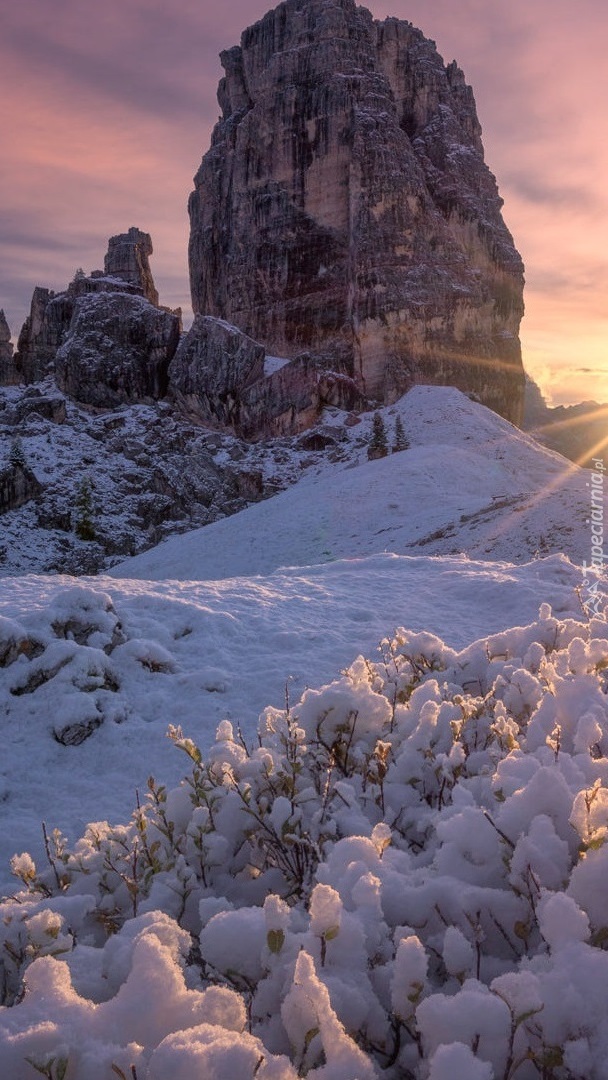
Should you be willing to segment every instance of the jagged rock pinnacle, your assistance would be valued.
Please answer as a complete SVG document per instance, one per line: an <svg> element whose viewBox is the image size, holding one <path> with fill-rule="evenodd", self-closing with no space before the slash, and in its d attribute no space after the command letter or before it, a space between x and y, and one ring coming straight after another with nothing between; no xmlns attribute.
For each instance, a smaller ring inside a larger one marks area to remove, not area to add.
<svg viewBox="0 0 608 1080"><path fill-rule="evenodd" d="M445 66L433 43L409 23L395 18L378 21L350 0L287 0L242 34L241 44L221 54L225 75L217 91L222 113L198 173L190 200L190 275L194 311L227 320L276 355L293 357L307 351L328 366L355 379L363 392L376 400L391 401L416 382L454 384L517 423L521 420L524 381L518 332L523 309L523 265L500 213L502 204L494 178L485 163L473 95L456 63Z"/></svg>
<svg viewBox="0 0 608 1080"><path fill-rule="evenodd" d="M151 236L132 226L128 232L111 237L108 243L108 250L104 260L104 271L106 275L118 278L128 283L140 286L145 297L157 307L159 303L159 298L153 279L149 264L149 257L153 252Z"/></svg>
<svg viewBox="0 0 608 1080"><path fill-rule="evenodd" d="M17 373L15 368L13 354L13 346L11 340L11 333L5 315L4 310L0 309L0 385L7 385L19 381Z"/></svg>

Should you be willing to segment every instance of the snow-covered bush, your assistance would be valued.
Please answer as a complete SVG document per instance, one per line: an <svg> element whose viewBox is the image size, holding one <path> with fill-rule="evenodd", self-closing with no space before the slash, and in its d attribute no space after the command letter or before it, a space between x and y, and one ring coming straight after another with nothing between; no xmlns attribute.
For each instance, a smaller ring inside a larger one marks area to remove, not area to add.
<svg viewBox="0 0 608 1080"><path fill-rule="evenodd" d="M113 1075L158 1080L168 1077L364 1080L369 1077L478 1080L605 1079L608 1056L608 843L608 629L603 621L558 621L544 604L537 623L486 638L457 654L434 636L401 630L381 644L379 660L359 658L336 682L307 692L295 707L262 713L258 745L251 748L226 720L206 755L176 727L168 734L190 760L190 772L174 791L150 778L147 798L124 827L93 822L71 851L57 832L47 838L49 866L38 869L27 853L12 860L23 890L0 908L0 1065L15 1080L35 1075L96 1080Z"/></svg>

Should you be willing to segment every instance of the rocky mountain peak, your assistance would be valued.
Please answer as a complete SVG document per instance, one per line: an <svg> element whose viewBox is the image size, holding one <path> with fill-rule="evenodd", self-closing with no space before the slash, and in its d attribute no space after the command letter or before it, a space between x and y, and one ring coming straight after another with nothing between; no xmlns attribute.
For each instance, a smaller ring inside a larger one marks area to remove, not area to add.
<svg viewBox="0 0 608 1080"><path fill-rule="evenodd" d="M181 312L160 307L149 264L152 242L149 234L134 227L110 239L103 270L95 270L89 275L78 269L72 281L59 294L40 286L34 289L30 312L20 332L17 351L13 360L2 363L2 344L0 340L0 386L14 383L35 384L53 373L60 389L76 400L95 407L106 408L129 402L156 400L166 395L168 366L176 350L181 330Z"/></svg>
<svg viewBox="0 0 608 1080"><path fill-rule="evenodd" d="M13 355L13 346L11 340L11 333L5 315L4 310L0 309L0 385L4 385L9 384L14 381L16 373L15 374Z"/></svg>
<svg viewBox="0 0 608 1080"><path fill-rule="evenodd" d="M378 21L351 0L287 0L243 32L240 44L221 54L225 72L218 91L222 114L196 177L190 201L190 273L195 321L189 333L181 335L181 313L160 307L149 263L153 248L149 234L134 226L110 238L103 271L79 272L62 293L36 287L14 358L8 328L0 325L0 384L34 384L52 375L60 391L89 408L103 409L164 399L191 421L253 441L301 433L318 422L326 405L357 413L379 403L390 404L416 383L452 384L516 423L521 419L524 381L518 333L523 307L523 266L502 218L497 183L486 165L473 94L456 62L445 65L434 44L409 22L394 18Z"/></svg>
<svg viewBox="0 0 608 1080"><path fill-rule="evenodd" d="M150 235L132 226L127 232L111 237L108 243L108 250L104 260L104 274L140 287L145 298L156 307L159 303L159 296L155 287L148 257L154 252Z"/></svg>
<svg viewBox="0 0 608 1080"><path fill-rule="evenodd" d="M367 397L388 402L417 382L454 384L517 423L521 418L524 381L518 332L523 309L523 266L502 218L497 183L486 165L473 94L457 64L445 65L434 44L408 22L394 18L378 21L350 0L287 0L242 33L241 44L221 54L225 75L217 91L222 113L196 178L189 204L191 231L189 255L194 312L226 320L274 354L292 359L305 351L324 366L352 378Z"/></svg>
<svg viewBox="0 0 608 1080"><path fill-rule="evenodd" d="M0 344L6 344L10 342L11 338L11 333L6 318L4 310L0 308Z"/></svg>

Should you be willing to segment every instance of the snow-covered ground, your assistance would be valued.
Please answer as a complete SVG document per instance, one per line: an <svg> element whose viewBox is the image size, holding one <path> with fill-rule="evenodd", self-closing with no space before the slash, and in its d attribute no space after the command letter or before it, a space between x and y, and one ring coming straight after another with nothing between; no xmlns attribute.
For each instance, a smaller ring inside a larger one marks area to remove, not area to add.
<svg viewBox="0 0 608 1080"><path fill-rule="evenodd" d="M239 514L183 536L172 538L111 570L113 576L153 579L177 578L216 579L269 572L284 566L308 565L380 552L435 554L465 553L474 558L517 562L560 550L579 563L589 556L589 508L588 473L538 444L487 409L472 402L454 388L415 387L392 408L383 410L388 436L399 414L411 448L372 462L362 459L360 444L368 445L373 417L369 414L353 430L358 436L349 462L324 466L270 500L250 506Z"/></svg>
<svg viewBox="0 0 608 1080"><path fill-rule="evenodd" d="M176 789L151 780L129 822L115 827L95 820L75 847L48 830L48 862L23 853L12 861L22 889L0 907L0 956L4 1007L0 1006L0 1064L10 1080L29 1080L32 1068L54 1080L102 1080L110 1074L142 1080L234 1080L293 1080L305 1074L313 1080L465 1080L604 1079L608 1028L605 888L607 879L608 642L604 619L556 618L544 602L531 625L509 629L456 652L432 634L402 630L384 640L379 658L359 658L334 681L262 716L259 741L242 739L226 719L203 755L179 725L170 727L171 743L189 759L187 779ZM55 635L71 627L75 640L55 640L42 655L73 677L65 703L100 680L99 695L117 693L124 673L138 664L157 678L171 675L172 656L156 644L126 638L106 598L75 593L55 597L50 613ZM33 692L45 665L33 660L15 685ZM78 719L68 711L56 723ZM178 695L172 717L180 721Z"/></svg>
<svg viewBox="0 0 608 1080"><path fill-rule="evenodd" d="M0 767L0 812L11 827L0 832L0 883L6 884L9 857L19 847L40 851L42 818L75 836L93 818L123 819L150 773L175 783L181 764L165 739L166 726L176 718L205 746L221 720L230 718L250 736L265 704L281 705L287 685L292 696L332 678L359 653L372 655L380 639L400 625L436 633L454 648L505 627L531 621L545 600L559 613L581 612L576 588L584 579L575 565L589 557L589 494L584 473L452 388L417 387L384 414L388 438L399 414L411 448L372 462L366 461L372 418L369 414L350 430L351 459L333 464L322 458L311 474L278 495L202 529L174 537L96 578L24 576L0 579L0 615L16 621L47 645L54 637L55 607L96 608L95 595L107 595L128 640L166 650L170 671L153 672L137 660L135 646L122 646L116 689L98 711L122 720L104 723L79 747L60 746L51 735L80 710L92 714L93 691L75 693L71 663L31 692L15 695L15 682L30 665L26 657L0 671L0 706L5 737ZM457 554L434 558L437 547Z"/></svg>
<svg viewBox="0 0 608 1080"><path fill-rule="evenodd" d="M608 1017L586 1001L607 978L598 895L606 886L606 666L608 651L601 624L583 611L584 561L590 561L589 477L454 390L419 387L383 414L388 428L400 414L411 448L376 461L365 461L372 416L349 429L353 453L337 462L318 459L298 484L227 519L168 541L96 578L29 575L0 579L0 888L15 891L8 860L27 851L13 866L31 893L4 907L0 947L8 1002L25 970L30 994L0 1015L0 1075L26 1080L34 1066L56 1080L99 1080L137 1067L137 1080L292 1079L306 1072L317 1080L414 1076L416 1080L526 1080L567 1060L568 1077L603 1080ZM41 822L66 834L71 849L90 821L120 826L96 825L73 857L50 846L53 868L46 871ZM578 997L565 1022L556 989L571 964ZM170 726L180 726L216 768L206 789L195 752ZM295 851L321 862L292 893ZM141 816L125 829L137 801L148 808L148 777L156 778L148 825ZM259 816L252 834L241 831L235 799ZM164 796L194 761L195 786ZM579 841L593 849L593 865L576 862ZM188 954L191 933L199 937L203 968ZM256 835L272 840L257 870ZM411 805L411 821L404 825L398 808ZM70 970L50 957L65 953ZM387 645L398 626L409 629Z"/></svg>
<svg viewBox="0 0 608 1080"><path fill-rule="evenodd" d="M368 466L367 455L374 417L327 410L320 425L310 433L252 444L190 424L164 404L124 407L93 415L62 397L50 378L38 391L41 401L63 401L67 417L59 424L35 411L39 398L18 387L0 388L0 469L17 436L26 461L43 488L39 497L3 514L0 526L0 577L33 572L97 573L167 537L223 518L251 502L285 490L285 501L258 508L247 521L211 532L185 572L209 578L266 572L280 565L323 562L332 558L385 551L448 555L464 550L474 557L518 561L559 549L578 562L587 543L584 522L589 507L584 472L452 388L417 387L393 406L381 410L391 448L399 416L411 447ZM76 535L83 484L90 485L90 523L95 540L85 542ZM150 561L133 565L126 573L163 578L182 571L159 565ZM271 547L256 548L256 534L274 525ZM26 406L32 409L17 426L2 421ZM184 549L159 548L161 560Z"/></svg>
<svg viewBox="0 0 608 1080"><path fill-rule="evenodd" d="M39 855L42 847L41 821L61 828L74 840L91 819L125 820L132 808L136 789L144 791L149 774L172 784L180 778L184 765L166 738L168 723L178 723L204 747L209 744L223 718L241 726L248 739L254 735L259 714L266 705L282 706L287 688L291 698L338 675L360 653L373 657L381 639L399 626L434 632L453 647L462 647L480 636L533 620L545 600L560 614L581 614L576 588L583 580L581 572L561 555L521 565L472 562L462 558L405 557L383 554L248 578L240 577L218 582L48 578L35 576L0 580L0 616L20 624L26 637L35 637L52 650L45 663L49 676L30 692L15 694L37 660L22 659L0 670L0 713L3 733L0 766L0 886L8 887L8 859L19 849ZM57 632L80 636L75 626L91 627L91 639L105 605L110 602L127 640L103 660L98 652L108 643L101 637L95 652L57 638ZM109 718L80 746L61 746L52 731L99 715ZM100 661L110 669L119 688L108 692L97 675L81 690L83 664L95 669ZM50 674L71 648L76 653L54 677ZM0 626L0 639L10 635L6 624ZM157 653L161 670L152 670Z"/></svg>

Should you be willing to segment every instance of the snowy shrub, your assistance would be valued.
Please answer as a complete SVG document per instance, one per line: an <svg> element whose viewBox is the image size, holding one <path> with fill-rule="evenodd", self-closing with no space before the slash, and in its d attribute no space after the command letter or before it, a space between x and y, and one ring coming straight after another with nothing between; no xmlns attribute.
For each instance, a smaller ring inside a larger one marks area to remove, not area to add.
<svg viewBox="0 0 608 1080"><path fill-rule="evenodd" d="M81 586L74 586L60 592L51 605L48 614L53 633L58 637L76 641L79 644L100 648L109 653L114 647L124 640L120 620L107 593Z"/></svg>
<svg viewBox="0 0 608 1080"><path fill-rule="evenodd" d="M31 638L22 626L13 620L0 616L0 667L7 667L15 662L22 656L26 657L34 655L42 650L42 646Z"/></svg>
<svg viewBox="0 0 608 1080"><path fill-rule="evenodd" d="M123 723L132 713L133 697L129 698L129 686L142 671L154 678L176 673L178 666L173 655L157 641L129 636L108 594L99 589L78 585L60 591L37 618L35 635L12 619L0 617L0 668L6 668L3 690L5 685L4 715L14 723L31 722L32 717L38 718L56 741L65 746L79 745L104 723Z"/></svg>
<svg viewBox="0 0 608 1080"><path fill-rule="evenodd" d="M608 1056L608 715L608 631L603 621L556 620L544 604L537 623L497 634L456 653L432 635L400 630L381 644L379 659L359 659L332 684L306 693L292 709L265 709L253 748L224 720L206 755L178 728L169 729L171 740L189 758L189 773L172 791L150 778L147 796L125 826L92 823L71 851L58 832L47 836L48 866L38 868L26 852L14 857L12 868L23 888L0 906L0 1065L15 1080L42 1075L97 1080L114 1075L149 1080L175 1077L358 1080L381 1076L421 1080L603 1080ZM39 671L70 667L72 681L107 678L103 641L78 646L72 635L24 666L16 690ZM99 607L95 633L115 641L112 658L164 667L166 658L143 642L119 646Z"/></svg>

